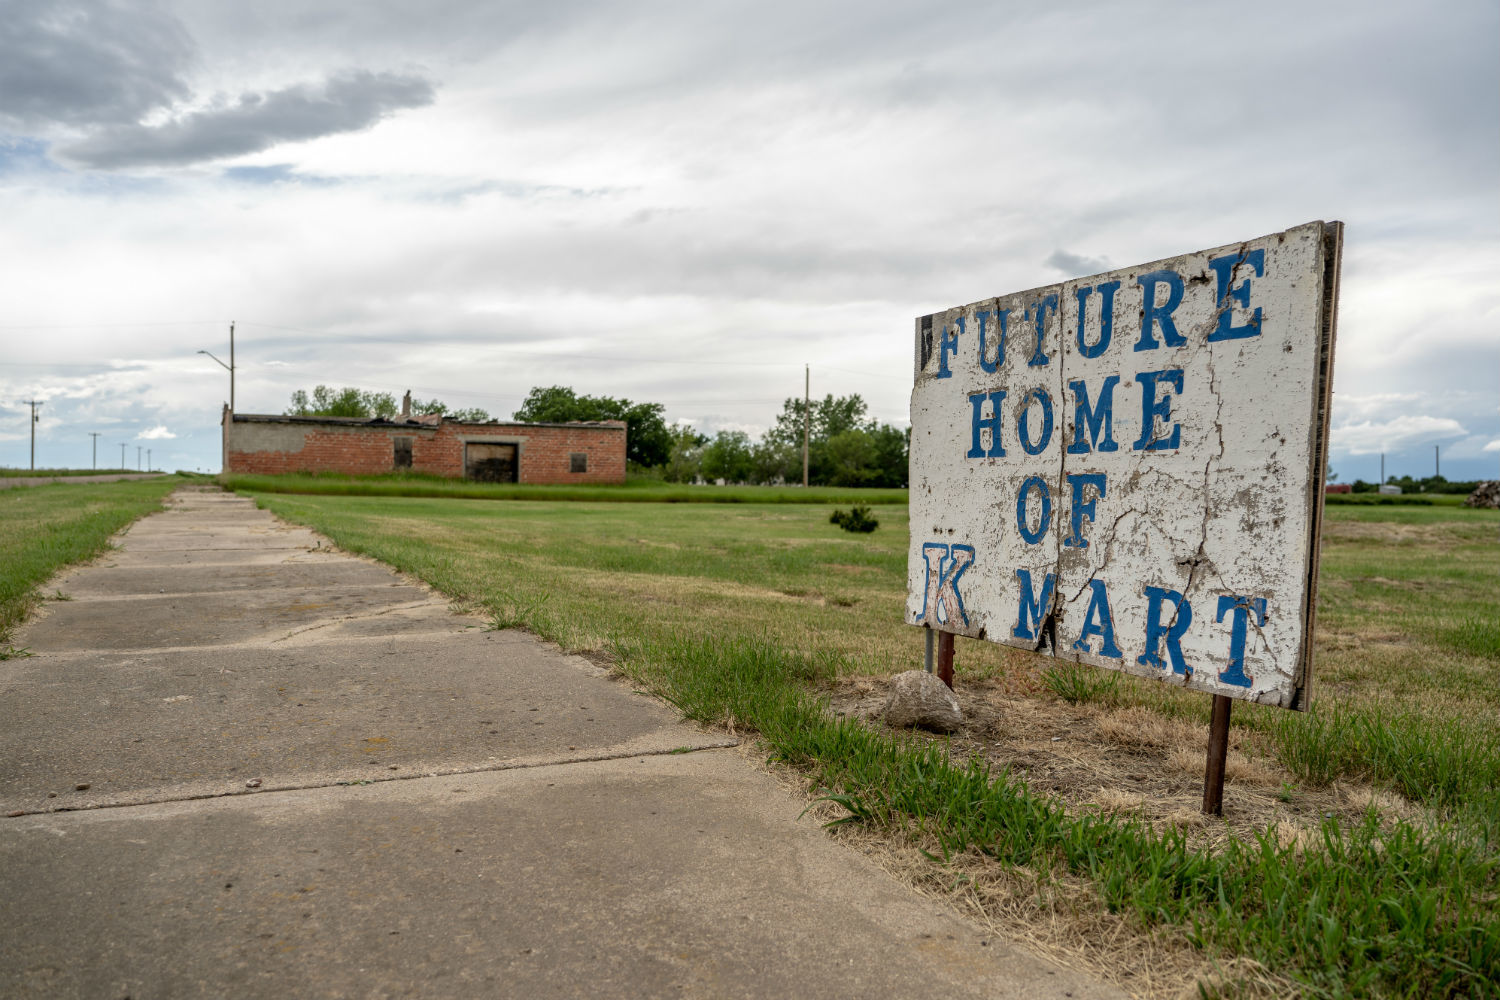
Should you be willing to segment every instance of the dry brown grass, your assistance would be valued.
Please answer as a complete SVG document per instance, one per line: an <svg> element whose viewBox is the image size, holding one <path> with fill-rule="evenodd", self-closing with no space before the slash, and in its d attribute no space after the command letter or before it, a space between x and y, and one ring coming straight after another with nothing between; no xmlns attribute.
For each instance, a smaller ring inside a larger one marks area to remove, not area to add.
<svg viewBox="0 0 1500 1000"><path fill-rule="evenodd" d="M1347 823L1357 823L1372 806L1389 821L1424 819L1428 812L1391 793L1367 785L1339 782L1325 788L1296 787L1293 777L1277 766L1256 734L1233 727L1225 771L1224 817L1205 818L1201 811L1207 742L1207 727L1137 706L1121 708L1068 704L1047 695L1026 696L1009 694L1006 681L965 679L956 692L967 721L964 728L948 737L916 733L917 738L947 742L951 755L960 762L980 756L997 772L1004 769L1024 778L1035 791L1056 795L1072 811L1097 811L1134 817L1162 828L1171 827L1187 831L1193 844L1214 845L1231 836L1250 840L1259 829L1280 828L1317 832L1330 814ZM833 712L875 721L889 691L885 678L857 676L841 679L828 690Z"/></svg>

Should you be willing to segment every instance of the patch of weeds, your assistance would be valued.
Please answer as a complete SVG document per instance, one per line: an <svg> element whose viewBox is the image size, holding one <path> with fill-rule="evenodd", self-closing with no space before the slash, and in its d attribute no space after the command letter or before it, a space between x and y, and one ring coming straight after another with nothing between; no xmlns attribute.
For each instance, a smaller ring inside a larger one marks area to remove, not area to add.
<svg viewBox="0 0 1500 1000"><path fill-rule="evenodd" d="M1107 706L1115 704L1119 698L1120 674L1079 663L1063 661L1050 666L1041 673L1042 680L1053 693L1063 700L1075 705L1093 703Z"/></svg>
<svg viewBox="0 0 1500 1000"><path fill-rule="evenodd" d="M1283 803L1290 803L1295 801L1298 793L1296 787L1289 783L1283 782L1276 798Z"/></svg>
<svg viewBox="0 0 1500 1000"><path fill-rule="evenodd" d="M551 595L544 591L525 592L514 590L504 590L497 599L488 603L490 615L485 631L499 631L514 628L528 627L538 632L537 622Z"/></svg>
<svg viewBox="0 0 1500 1000"><path fill-rule="evenodd" d="M848 511L836 509L830 516L829 521L849 532L866 533L873 532L878 527L879 521L871 515L870 507L863 505L855 505Z"/></svg>
<svg viewBox="0 0 1500 1000"><path fill-rule="evenodd" d="M7 646L0 649L0 661L30 657L34 655L27 647L18 648L14 646Z"/></svg>
<svg viewBox="0 0 1500 1000"><path fill-rule="evenodd" d="M669 754L674 755L692 753L694 748L687 746L675 747L669 751Z"/></svg>
<svg viewBox="0 0 1500 1000"><path fill-rule="evenodd" d="M55 589L53 593L49 595L47 599L60 602L65 602L73 600L72 596L65 593L59 589Z"/></svg>
<svg viewBox="0 0 1500 1000"><path fill-rule="evenodd" d="M1440 642L1458 652L1483 657L1500 659L1500 621L1476 616L1467 618L1455 626L1442 630L1439 634Z"/></svg>
<svg viewBox="0 0 1500 1000"><path fill-rule="evenodd" d="M1484 793L1500 786L1500 745L1496 733L1414 713L1391 714L1380 708L1371 709L1338 707L1329 712L1279 713L1270 716L1269 725L1278 762L1295 776L1311 784L1325 785L1340 777L1366 778L1389 784L1411 801L1442 807L1480 807L1495 800Z"/></svg>

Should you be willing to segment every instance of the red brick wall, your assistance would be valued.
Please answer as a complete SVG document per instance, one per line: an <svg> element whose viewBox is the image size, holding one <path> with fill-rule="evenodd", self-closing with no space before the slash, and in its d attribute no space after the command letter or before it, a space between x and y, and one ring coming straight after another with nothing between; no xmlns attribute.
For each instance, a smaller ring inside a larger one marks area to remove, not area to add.
<svg viewBox="0 0 1500 1000"><path fill-rule="evenodd" d="M454 477L463 477L465 441L517 442L521 484L621 483L625 481L625 431L623 426L552 426L517 424L468 424L445 422L435 428L242 421L227 424L226 472L277 474L299 471L333 471L358 475L390 472L394 466L394 437L412 438L412 470ZM586 473L570 472L570 455L581 452L588 456Z"/></svg>

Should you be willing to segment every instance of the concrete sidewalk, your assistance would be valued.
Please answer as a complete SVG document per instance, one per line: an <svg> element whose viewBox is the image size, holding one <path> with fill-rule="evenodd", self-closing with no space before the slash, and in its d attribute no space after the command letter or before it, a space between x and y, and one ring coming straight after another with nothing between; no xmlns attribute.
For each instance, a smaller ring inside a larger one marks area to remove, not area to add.
<svg viewBox="0 0 1500 1000"><path fill-rule="evenodd" d="M36 655L0 663L0 851L0 995L8 997L847 997L1113 997L1121 994L993 939L829 840L789 794L746 762L722 734L701 731L593 666L518 633L485 632L438 597L382 567L329 551L327 542L224 493L182 489L167 512L136 523L113 555L53 583L65 594L15 638Z"/></svg>

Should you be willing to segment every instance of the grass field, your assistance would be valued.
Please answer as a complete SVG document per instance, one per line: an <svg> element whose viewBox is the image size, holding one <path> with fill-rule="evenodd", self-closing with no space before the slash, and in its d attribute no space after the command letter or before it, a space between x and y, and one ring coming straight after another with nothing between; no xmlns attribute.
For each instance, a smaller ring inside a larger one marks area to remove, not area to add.
<svg viewBox="0 0 1500 1000"><path fill-rule="evenodd" d="M54 484L0 491L0 656L14 655L10 634L41 598L36 589L60 567L89 559L107 549L109 537L133 520L160 507L162 498L181 480L167 478L102 484Z"/></svg>
<svg viewBox="0 0 1500 1000"><path fill-rule="evenodd" d="M115 469L25 469L0 467L0 478L43 478L127 474L136 473L143 470L132 470L123 468Z"/></svg>
<svg viewBox="0 0 1500 1000"><path fill-rule="evenodd" d="M907 535L905 505L874 506L882 527L872 535L850 536L827 523L827 508L746 503L736 506L534 502L258 493L261 505L425 580L499 627L523 626L568 648L604 658L696 719L758 734L770 759L800 775L826 812L874 841L912 881L955 898L1143 995L1167 996L1193 981L1229 995L1486 996L1500 989L1500 923L1496 919L1500 678L1500 516L1492 512L1401 506L1330 507L1327 522L1314 712L1304 715L1246 705L1237 708L1228 822L1218 826L1168 806L1197 792L1207 698L1102 672L1072 673L1036 656L983 643L960 643L958 685L979 718L1000 718L1006 726L949 741L887 731L853 709L887 675L920 664L921 634L901 624ZM1155 768L1173 777L1165 784L1141 773Z"/></svg>
<svg viewBox="0 0 1500 1000"><path fill-rule="evenodd" d="M906 489L852 489L833 487L796 488L761 486L725 486L673 484L651 479L634 477L622 485L522 485L475 482L421 473L405 472L369 476L354 476L335 473L300 473L274 476L264 475L226 474L216 478L220 484L230 489L261 493L358 496L650 503L717 503L802 504L906 503Z"/></svg>

